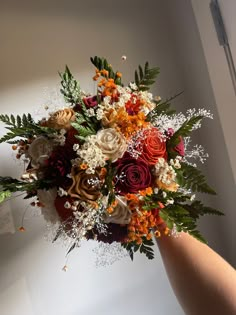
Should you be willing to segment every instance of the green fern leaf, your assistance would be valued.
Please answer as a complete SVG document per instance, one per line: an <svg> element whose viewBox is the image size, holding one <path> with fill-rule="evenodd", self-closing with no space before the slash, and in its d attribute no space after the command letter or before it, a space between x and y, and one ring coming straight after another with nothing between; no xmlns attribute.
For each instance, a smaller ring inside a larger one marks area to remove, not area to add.
<svg viewBox="0 0 236 315"><path fill-rule="evenodd" d="M140 253L144 253L148 259L153 259L154 257L154 252L152 248L145 243L145 239L143 236L142 240L143 238L143 243L141 244L139 248L140 252ZM155 244L152 241L151 246Z"/></svg>
<svg viewBox="0 0 236 315"><path fill-rule="evenodd" d="M169 154L179 142L180 141L180 137L184 137L189 136L189 135L192 131L193 127L204 117L202 116L193 116L195 117L191 117L188 121L187 119L183 124L174 134L167 142L167 148Z"/></svg>
<svg viewBox="0 0 236 315"><path fill-rule="evenodd" d="M177 170L177 181L181 186L185 188L190 189L194 192L201 192L216 195L216 192L207 184L205 176L202 174L200 170L193 166L186 163L182 163L181 165L181 169Z"/></svg>
<svg viewBox="0 0 236 315"><path fill-rule="evenodd" d="M12 114L11 117L11 121L13 124L14 126L15 124L15 118Z"/></svg>
<svg viewBox="0 0 236 315"><path fill-rule="evenodd" d="M92 135L96 134L96 132L88 127L87 127L80 125L73 124L73 127L78 131L78 135L74 136L77 138L83 141L89 136Z"/></svg>
<svg viewBox="0 0 236 315"><path fill-rule="evenodd" d="M164 114L168 116L170 116L176 113L176 110L171 108L171 101L172 101L183 93L183 91L166 100L162 102L161 100L159 101L155 101L156 105L154 109L148 114L147 119L152 122L160 116L160 115Z"/></svg>
<svg viewBox="0 0 236 315"><path fill-rule="evenodd" d="M125 248L127 251L132 261L133 261L134 256L134 252L132 248L133 246L133 244L131 243L121 243L121 246Z"/></svg>
<svg viewBox="0 0 236 315"><path fill-rule="evenodd" d="M21 118L18 114L17 117L17 127L19 127L20 129L21 123Z"/></svg>
<svg viewBox="0 0 236 315"><path fill-rule="evenodd" d="M146 62L143 70L141 66L138 67L139 73L136 69L135 74L135 82L138 88L138 90L142 91L146 91L150 89L150 86L154 83L156 78L159 73L159 68L149 68L149 66L148 62Z"/></svg>
<svg viewBox="0 0 236 315"><path fill-rule="evenodd" d="M220 216L224 215L222 212L216 209L206 206L204 206L202 202L198 200L196 200L190 204L183 204L182 206L189 212L190 216L196 219L197 219L201 216L206 215L216 215Z"/></svg>
<svg viewBox="0 0 236 315"><path fill-rule="evenodd" d="M66 65L64 73L60 73L59 71L59 74L61 78L61 84L62 88L60 90L63 95L66 102L72 104L70 105L75 105L79 103L82 103L81 91L79 83L76 81L71 72L68 66Z"/></svg>
<svg viewBox="0 0 236 315"><path fill-rule="evenodd" d="M55 133L55 130L50 128L44 127L42 127L36 124L30 114L27 115L23 114L22 119L18 114L16 117L12 115L10 117L7 115L0 115L0 121L1 121L7 125L5 128L10 131L1 138L0 139L0 143L5 142L7 142L12 143L12 139L16 138L17 137L24 138L28 138L34 136L41 135L45 135L47 136L48 134Z"/></svg>
<svg viewBox="0 0 236 315"><path fill-rule="evenodd" d="M182 206L171 205L161 210L159 214L161 218L165 221L168 227L171 228L175 225L177 231L179 232L184 231L182 232L187 232L193 236L197 239L206 244L206 240L202 237L200 233L196 228L196 218L192 217Z"/></svg>

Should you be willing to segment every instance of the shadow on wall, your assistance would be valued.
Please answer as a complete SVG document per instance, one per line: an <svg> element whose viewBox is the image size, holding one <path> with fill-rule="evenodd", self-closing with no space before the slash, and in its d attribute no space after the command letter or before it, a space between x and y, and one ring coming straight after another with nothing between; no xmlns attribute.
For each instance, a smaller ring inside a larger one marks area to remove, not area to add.
<svg viewBox="0 0 236 315"><path fill-rule="evenodd" d="M129 61L129 67L135 67L140 63L146 62L139 57L146 55L151 64L154 59L155 64L159 54L163 54L158 47L158 34L155 38L155 29L161 29L165 26L164 18L156 17L157 5L153 0L148 7L143 4L139 4L139 10L134 10L135 1L127 3L123 0L114 8L114 4L107 0L100 2L90 0L85 2L71 1L45 1L35 2L22 0L20 4L16 1L0 4L0 22L1 56L0 65L1 69L0 80L0 90L5 90L26 82L31 83L45 77L54 77L56 72L64 69L64 62L68 62L69 67L84 72L88 67L90 56L98 55L106 57L110 60L117 60L121 63L113 64L114 68L119 67L120 72L126 69L120 60L123 54L131 55L133 59ZM164 35L161 39L163 45L170 40ZM133 79L133 71L127 75L127 80ZM167 55L166 59L174 59ZM154 37L154 44L150 38ZM94 72L92 64L90 70ZM139 26L142 20L142 27ZM135 50L135 56L132 55Z"/></svg>

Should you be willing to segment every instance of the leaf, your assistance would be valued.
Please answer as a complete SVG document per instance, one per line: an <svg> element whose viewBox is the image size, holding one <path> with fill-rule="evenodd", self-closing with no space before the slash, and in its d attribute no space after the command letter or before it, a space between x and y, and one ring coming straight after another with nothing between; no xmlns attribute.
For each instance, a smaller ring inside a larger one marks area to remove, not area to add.
<svg viewBox="0 0 236 315"><path fill-rule="evenodd" d="M0 203L4 202L3 201L11 196L11 192L8 190L4 190L6 191L0 191Z"/></svg>
<svg viewBox="0 0 236 315"><path fill-rule="evenodd" d="M129 251L128 249L128 252L132 261L133 261L134 257L134 254L131 248Z"/></svg>
<svg viewBox="0 0 236 315"><path fill-rule="evenodd" d="M198 200L194 200L191 204L184 204L182 205L189 213L192 217L197 218L204 215L216 215L221 216L225 214L216 209L206 206L204 206L202 202Z"/></svg>
<svg viewBox="0 0 236 315"><path fill-rule="evenodd" d="M156 78L159 73L159 68L155 67L156 68L149 68L149 66L148 62L146 62L143 70L141 66L138 67L139 73L136 69L135 74L135 82L138 88L138 90L142 91L146 91L150 89L150 88L148 87L154 83Z"/></svg>
<svg viewBox="0 0 236 315"><path fill-rule="evenodd" d="M146 246L143 242L140 247L140 253L144 253L148 259L153 259L154 257L154 252L152 248L148 246Z"/></svg>
<svg viewBox="0 0 236 315"><path fill-rule="evenodd" d="M20 127L21 125L21 118L18 114L17 116L17 127Z"/></svg>
<svg viewBox="0 0 236 315"><path fill-rule="evenodd" d="M66 102L72 104L70 105L75 105L79 103L83 103L83 101L81 95L81 91L80 86L76 79L75 79L70 71L69 67L66 64L65 68L64 73L60 73L59 71L59 75L61 78L61 84L62 88L60 90L63 95Z"/></svg>
<svg viewBox="0 0 236 315"><path fill-rule="evenodd" d="M8 190L11 192L23 191L27 192L28 191L34 191L38 189L47 189L51 188L51 181L49 181L45 179L40 180L36 180L32 182L27 182L23 181L10 177L4 177L0 176L0 186L2 186L2 188L1 189L5 191Z"/></svg>
<svg viewBox="0 0 236 315"><path fill-rule="evenodd" d="M76 125L72 124L73 127L78 131L78 135L76 135L76 138L84 140L87 137L91 135L97 134L96 133L96 131L87 127L80 125Z"/></svg>
<svg viewBox="0 0 236 315"><path fill-rule="evenodd" d="M172 156L173 154L173 149L177 146L180 141L180 137L185 137L189 136L192 131L193 127L204 117L202 116L194 116L187 120L183 123L183 124L173 135L168 141L167 139L167 150L171 158L173 158L176 156ZM175 152L174 154L176 155L179 153Z"/></svg>
<svg viewBox="0 0 236 315"><path fill-rule="evenodd" d="M62 233L63 230L62 229L58 229L56 234L52 242L54 243Z"/></svg>
<svg viewBox="0 0 236 315"><path fill-rule="evenodd" d="M15 123L15 118L12 114L11 116L11 120L14 125Z"/></svg>
<svg viewBox="0 0 236 315"><path fill-rule="evenodd" d="M194 192L201 192L216 195L216 192L207 184L205 176L202 174L200 170L193 166L186 163L182 163L181 165L181 169L180 169L176 171L177 175L177 183L178 183L183 187L187 189L191 189Z"/></svg>
<svg viewBox="0 0 236 315"><path fill-rule="evenodd" d="M66 255L68 255L76 246L76 242L74 243L73 244L69 249Z"/></svg>
<svg viewBox="0 0 236 315"><path fill-rule="evenodd" d="M154 109L148 114L147 119L147 120L152 122L156 120L160 115L164 114L168 116L170 116L176 113L176 110L171 108L171 101L178 97L179 96L184 92L182 90L179 94L178 92L177 94L162 102L161 100L159 101L155 101L156 105Z"/></svg>
<svg viewBox="0 0 236 315"><path fill-rule="evenodd" d="M23 114L22 119L22 124L23 126L27 126L28 125L28 121L26 116L27 115Z"/></svg>
<svg viewBox="0 0 236 315"><path fill-rule="evenodd" d="M121 243L121 247L122 245L127 251L132 261L133 261L134 255L134 253L132 249L133 244L131 243Z"/></svg>
<svg viewBox="0 0 236 315"><path fill-rule="evenodd" d="M12 114L10 119L8 115L0 115L0 120L8 126L4 127L10 131L10 132L6 133L1 139L0 137L0 143L5 142L7 142L12 143L12 139L16 138L17 137L24 138L28 138L34 136L51 134L56 132L54 129L43 127L35 123L30 114L26 115L27 114L23 114L22 118L18 115L17 114L16 119Z"/></svg>

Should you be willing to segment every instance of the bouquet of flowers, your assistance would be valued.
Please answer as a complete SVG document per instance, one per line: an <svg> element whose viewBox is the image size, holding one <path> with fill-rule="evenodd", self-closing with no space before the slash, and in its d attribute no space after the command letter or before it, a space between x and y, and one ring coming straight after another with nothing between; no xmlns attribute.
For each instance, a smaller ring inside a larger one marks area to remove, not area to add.
<svg viewBox="0 0 236 315"><path fill-rule="evenodd" d="M197 192L215 194L214 190L208 185L204 176L194 163L198 160L203 163L207 157L201 145L191 146L191 132L201 127L202 118L213 118L206 109L189 109L186 114L176 113L170 104L172 99L164 101L159 97L154 97L149 91L159 72L159 68L150 68L148 62L135 72L135 80L126 86L122 84L122 73L114 71L106 59L95 56L91 61L96 68L94 79L97 83L97 95L89 95L82 91L78 82L73 76L67 66L61 75L61 90L67 105L63 108L50 113L49 117L35 121L31 115L0 115L0 120L5 124L8 131L0 140L11 144L17 159L27 159L27 167L20 179L0 176L0 203L17 191L25 192L25 199L32 198L31 205L40 207L45 220L58 228L55 238L65 237L71 240L69 252L80 245L82 240L91 239L110 244L116 242L126 249L133 260L133 252L140 251L150 259L154 258L152 235L161 238L162 234L177 233L183 230L204 242L204 239L198 231L196 222L199 217L206 214L222 215L220 211L206 206L194 197ZM165 222L165 229L160 228ZM21 225L20 230L25 230Z"/></svg>

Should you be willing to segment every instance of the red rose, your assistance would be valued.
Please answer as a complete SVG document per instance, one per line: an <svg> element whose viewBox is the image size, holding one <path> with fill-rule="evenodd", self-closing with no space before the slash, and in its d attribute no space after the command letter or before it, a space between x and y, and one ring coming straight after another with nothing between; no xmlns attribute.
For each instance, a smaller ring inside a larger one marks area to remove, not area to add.
<svg viewBox="0 0 236 315"><path fill-rule="evenodd" d="M83 98L83 101L87 108L92 108L98 105L97 98L97 96L93 96L91 97Z"/></svg>
<svg viewBox="0 0 236 315"><path fill-rule="evenodd" d="M142 190L150 186L151 186L152 178L149 167L144 161L130 157L127 153L125 156L117 161L117 168L116 181L115 185L117 193L123 195L129 193L138 193L139 190Z"/></svg>
<svg viewBox="0 0 236 315"><path fill-rule="evenodd" d="M180 135L179 139L179 143L174 147L174 149L179 155L183 157L185 154L184 142L182 137ZM171 128L169 128L167 132L167 135L170 139L174 134L174 130Z"/></svg>
<svg viewBox="0 0 236 315"><path fill-rule="evenodd" d="M166 142L162 139L160 134L157 128L152 128L144 131L144 140L141 141L141 146L140 148L142 153L139 158L146 162L147 164L151 165L155 165L158 161L159 158L167 158L166 146Z"/></svg>

